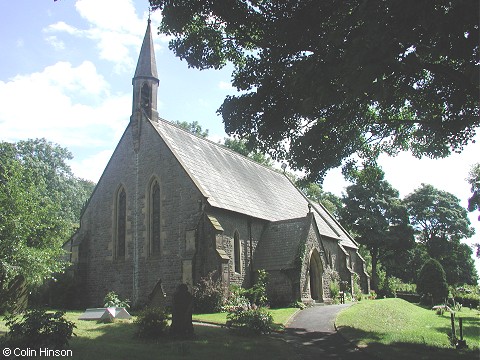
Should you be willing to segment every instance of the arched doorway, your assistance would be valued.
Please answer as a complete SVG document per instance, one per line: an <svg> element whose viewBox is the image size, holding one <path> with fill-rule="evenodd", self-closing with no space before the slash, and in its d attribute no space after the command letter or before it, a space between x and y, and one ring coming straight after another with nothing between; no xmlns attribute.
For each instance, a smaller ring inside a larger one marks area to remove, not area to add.
<svg viewBox="0 0 480 360"><path fill-rule="evenodd" d="M312 299L318 301L323 301L323 284L322 280L323 270L321 259L319 254L317 250L313 250L310 259L309 270L310 292Z"/></svg>

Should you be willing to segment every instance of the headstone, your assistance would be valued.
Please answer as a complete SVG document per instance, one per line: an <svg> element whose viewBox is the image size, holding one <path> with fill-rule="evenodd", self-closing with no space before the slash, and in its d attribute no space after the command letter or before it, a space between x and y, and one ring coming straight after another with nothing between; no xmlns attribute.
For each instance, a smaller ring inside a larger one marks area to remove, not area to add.
<svg viewBox="0 0 480 360"><path fill-rule="evenodd" d="M163 288L162 282L161 278L156 284L154 288L150 294L148 298L149 300L148 306L153 307L164 309L166 301L166 295Z"/></svg>
<svg viewBox="0 0 480 360"><path fill-rule="evenodd" d="M191 338L193 335L192 312L193 308L193 298L192 294L188 290L187 284L180 284L175 292L173 296L172 317L172 322L170 332L174 337L183 338Z"/></svg>

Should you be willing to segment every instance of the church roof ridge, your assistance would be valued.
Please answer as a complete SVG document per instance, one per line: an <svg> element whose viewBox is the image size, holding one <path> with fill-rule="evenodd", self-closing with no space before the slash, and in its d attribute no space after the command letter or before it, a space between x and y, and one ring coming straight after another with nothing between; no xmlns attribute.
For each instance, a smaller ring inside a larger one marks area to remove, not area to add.
<svg viewBox="0 0 480 360"><path fill-rule="evenodd" d="M191 136L195 137L203 141L209 142L209 143L219 147L224 150L229 152L235 156L241 157L241 158L253 163L254 164L282 176L285 176L279 169L273 168L257 162L249 157L239 153L227 147L223 144L212 140L205 137L200 136L191 132L172 122L163 118L159 117L158 120L163 122L180 130Z"/></svg>

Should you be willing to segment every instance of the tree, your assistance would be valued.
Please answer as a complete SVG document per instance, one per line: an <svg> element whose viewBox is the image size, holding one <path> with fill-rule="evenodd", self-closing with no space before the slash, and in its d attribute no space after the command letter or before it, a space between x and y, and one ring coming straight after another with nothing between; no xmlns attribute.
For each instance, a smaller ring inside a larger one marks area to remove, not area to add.
<svg viewBox="0 0 480 360"><path fill-rule="evenodd" d="M0 309L16 300L16 288L19 284L28 286L41 283L54 273L62 271L65 264L61 259L63 253L62 245L72 234L79 220L80 212L84 203L90 194L91 183L77 179L73 176L66 162L71 156L67 150L42 139L20 141L15 144L0 141Z"/></svg>
<svg viewBox="0 0 480 360"><path fill-rule="evenodd" d="M295 185L300 188L307 198L314 202L321 203L335 218L339 217L341 210L343 206L342 199L334 194L323 190L322 186L316 183L304 183L303 179L298 180Z"/></svg>
<svg viewBox="0 0 480 360"><path fill-rule="evenodd" d="M258 163L271 168L273 167L273 163L272 159L263 153L253 150L249 149L246 141L234 138L224 138L224 146L244 156L248 157Z"/></svg>
<svg viewBox="0 0 480 360"><path fill-rule="evenodd" d="M174 122L174 124L181 128L188 131L193 134L198 136L204 138L208 137L209 129L203 130L200 124L196 121L189 123L185 121L181 122L177 120L177 121Z"/></svg>
<svg viewBox="0 0 480 360"><path fill-rule="evenodd" d="M415 156L444 157L452 151L459 151L471 141L480 122L479 94L479 45L478 4L476 0L403 1L387 0L383 1L247 0L150 0L151 7L162 10L161 32L172 37L169 47L192 67L200 69L219 68L230 62L234 65L232 83L241 93L237 96L228 96L218 111L223 117L227 133L236 135L275 159L287 159L295 169L306 169L310 180L320 179L328 169L341 165L343 160L356 153L364 158L375 157L383 151L392 154L402 150L411 150Z"/></svg>
<svg viewBox="0 0 480 360"><path fill-rule="evenodd" d="M409 224L407 211L399 197L399 193L384 178L384 173L379 167L369 166L361 170L351 172L348 179L355 183L347 188L343 200L344 206L341 211L342 222L351 230L357 242L364 245L370 252L372 264L372 288L377 289L378 283L377 267L380 261L393 263L400 252L409 250L413 245L413 232Z"/></svg>
<svg viewBox="0 0 480 360"><path fill-rule="evenodd" d="M433 303L438 303L447 298L449 292L445 274L441 264L437 260L433 259L429 259L423 266L420 272L419 277L417 284L417 292L425 297L431 297Z"/></svg>
<svg viewBox="0 0 480 360"><path fill-rule="evenodd" d="M472 212L476 210L480 211L480 163L475 163L472 167L469 172L468 176L466 180L470 184L471 188L472 196L468 200L468 211ZM480 259L480 243L475 244L476 248L476 257ZM477 219L480 221L480 214Z"/></svg>
<svg viewBox="0 0 480 360"><path fill-rule="evenodd" d="M468 211L472 212L476 210L480 211L480 163L475 163L471 168L468 175L467 180L471 187L471 191L472 195L468 201ZM480 215L478 219L480 222Z"/></svg>
<svg viewBox="0 0 480 360"><path fill-rule="evenodd" d="M431 185L422 184L419 188L405 198L411 223L416 231L416 240L425 245L429 256L439 261L442 265L446 273L448 283L452 284L469 282L477 276L471 257L472 251L465 248L459 241L470 237L474 234L474 230L470 225L466 210L460 204L460 200L452 194L435 188Z"/></svg>

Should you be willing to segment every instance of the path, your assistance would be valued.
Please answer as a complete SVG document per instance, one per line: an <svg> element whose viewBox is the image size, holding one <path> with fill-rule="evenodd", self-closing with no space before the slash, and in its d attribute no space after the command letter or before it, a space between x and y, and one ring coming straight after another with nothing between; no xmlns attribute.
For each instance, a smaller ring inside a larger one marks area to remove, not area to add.
<svg viewBox="0 0 480 360"><path fill-rule="evenodd" d="M314 306L301 311L296 314L291 322L287 325L284 336L285 341L291 344L297 348L300 355L304 360L323 359L356 360L371 360L372 357L361 351L344 339L339 333L335 331L334 322L337 315L341 310L351 305L349 304L341 305Z"/></svg>

